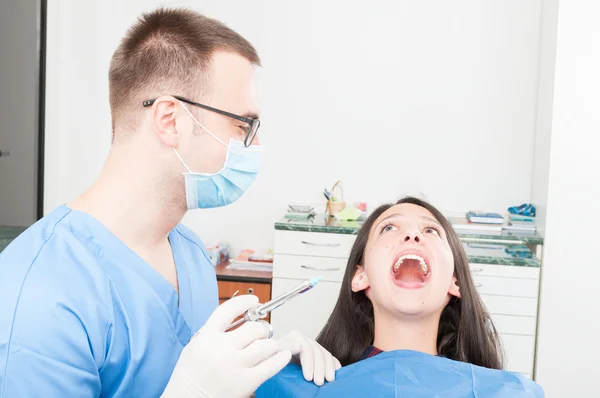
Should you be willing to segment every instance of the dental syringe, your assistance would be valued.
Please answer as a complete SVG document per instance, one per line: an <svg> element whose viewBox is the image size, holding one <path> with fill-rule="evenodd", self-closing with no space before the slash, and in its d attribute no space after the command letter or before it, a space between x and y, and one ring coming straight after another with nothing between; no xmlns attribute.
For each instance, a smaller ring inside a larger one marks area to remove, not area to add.
<svg viewBox="0 0 600 398"><path fill-rule="evenodd" d="M265 303L249 309L245 312L243 317L229 325L226 331L234 328L248 321L257 321L266 317L268 313L284 304L297 295L301 294L311 289L315 286L322 280L322 275L303 282L296 287Z"/></svg>

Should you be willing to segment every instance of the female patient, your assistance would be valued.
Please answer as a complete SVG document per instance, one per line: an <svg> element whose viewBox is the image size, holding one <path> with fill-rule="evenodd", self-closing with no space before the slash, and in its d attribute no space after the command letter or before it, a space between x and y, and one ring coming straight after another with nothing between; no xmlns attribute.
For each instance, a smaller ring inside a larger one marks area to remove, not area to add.
<svg viewBox="0 0 600 398"><path fill-rule="evenodd" d="M359 232L351 252L337 303L317 341L345 366L336 373L336 381L319 388L304 381L299 367L291 365L262 386L257 396L348 396L433 396L438 393L453 396L544 396L541 387L517 373L502 371L501 347L494 327L474 287L464 249L449 223L437 209L422 200L408 197L392 205L384 205L376 209L367 219Z"/></svg>

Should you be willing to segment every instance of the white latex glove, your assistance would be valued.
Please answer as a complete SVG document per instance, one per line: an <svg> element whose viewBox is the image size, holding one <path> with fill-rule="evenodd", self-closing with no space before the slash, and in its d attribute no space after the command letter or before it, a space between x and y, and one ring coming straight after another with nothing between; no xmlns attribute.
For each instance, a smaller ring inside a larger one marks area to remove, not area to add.
<svg viewBox="0 0 600 398"><path fill-rule="evenodd" d="M294 330L283 337L279 342L280 348L289 350L294 356L294 361L300 363L304 378L308 381L313 380L316 385L322 386L325 380L330 382L335 380L335 371L341 368L340 362L330 353L318 343L314 340L303 336L299 331Z"/></svg>
<svg viewBox="0 0 600 398"><path fill-rule="evenodd" d="M258 304L258 297L251 295L243 295L232 298L218 307L200 330L184 348L162 397L168 398L193 397L227 398L248 397L264 382L273 376L289 363L292 353L287 349L280 350L276 340L268 339L269 331L264 324L256 322L247 322L239 328L226 333L225 330L230 323L248 309Z"/></svg>

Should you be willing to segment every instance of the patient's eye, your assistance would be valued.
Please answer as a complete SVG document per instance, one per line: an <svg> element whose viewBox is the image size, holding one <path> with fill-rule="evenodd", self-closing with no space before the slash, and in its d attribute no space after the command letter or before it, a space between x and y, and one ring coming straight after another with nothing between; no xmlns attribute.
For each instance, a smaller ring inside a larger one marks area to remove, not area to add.
<svg viewBox="0 0 600 398"><path fill-rule="evenodd" d="M424 233L427 234L433 234L439 236L441 235L441 233L438 227L433 226L429 226L424 229Z"/></svg>
<svg viewBox="0 0 600 398"><path fill-rule="evenodd" d="M391 231L396 229L396 226L392 224L385 224L381 229L381 233Z"/></svg>

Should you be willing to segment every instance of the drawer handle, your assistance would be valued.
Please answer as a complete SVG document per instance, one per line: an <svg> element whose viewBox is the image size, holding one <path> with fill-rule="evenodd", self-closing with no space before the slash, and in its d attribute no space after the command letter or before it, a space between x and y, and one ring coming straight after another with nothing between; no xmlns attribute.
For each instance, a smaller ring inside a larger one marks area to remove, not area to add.
<svg viewBox="0 0 600 398"><path fill-rule="evenodd" d="M475 273L482 272L483 270L483 268L473 268L472 270L471 268L471 273Z"/></svg>
<svg viewBox="0 0 600 398"><path fill-rule="evenodd" d="M239 289L238 291L237 289L231 297L219 297L219 300L228 300L236 296L239 292ZM253 288L249 289L249 293L250 291L250 290Z"/></svg>
<svg viewBox="0 0 600 398"><path fill-rule="evenodd" d="M475 287L478 288L482 286L482 283L475 283Z"/></svg>
<svg viewBox="0 0 600 398"><path fill-rule="evenodd" d="M254 289L253 288L249 288L248 290L248 294L253 294L254 293Z"/></svg>
<svg viewBox="0 0 600 398"><path fill-rule="evenodd" d="M305 241L302 241L303 244L308 245L314 246L331 247L336 247L341 245L338 243L317 243Z"/></svg>
<svg viewBox="0 0 600 398"><path fill-rule="evenodd" d="M318 271L339 271L340 269L339 267L333 268L321 268L313 267L309 266L301 265L301 268Z"/></svg>

